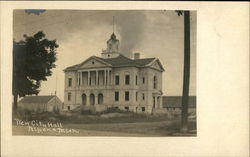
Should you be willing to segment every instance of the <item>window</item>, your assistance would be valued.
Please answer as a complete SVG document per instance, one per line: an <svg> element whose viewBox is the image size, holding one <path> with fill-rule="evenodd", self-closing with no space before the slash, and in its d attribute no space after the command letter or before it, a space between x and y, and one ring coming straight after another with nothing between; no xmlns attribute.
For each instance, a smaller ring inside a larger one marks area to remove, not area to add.
<svg viewBox="0 0 250 157"><path fill-rule="evenodd" d="M142 111L145 112L145 107L142 107Z"/></svg>
<svg viewBox="0 0 250 157"><path fill-rule="evenodd" d="M138 99L138 92L136 92L136 102Z"/></svg>
<svg viewBox="0 0 250 157"><path fill-rule="evenodd" d="M128 111L129 111L129 107L125 107L125 110Z"/></svg>
<svg viewBox="0 0 250 157"><path fill-rule="evenodd" d="M68 81L68 87L71 87L72 85L72 78L69 78Z"/></svg>
<svg viewBox="0 0 250 157"><path fill-rule="evenodd" d="M142 94L142 98L144 101L145 97L144 93L142 93Z"/></svg>
<svg viewBox="0 0 250 157"><path fill-rule="evenodd" d="M136 82L135 80L137 86L138 84L138 76L136 74Z"/></svg>
<svg viewBox="0 0 250 157"><path fill-rule="evenodd" d="M153 81L153 88L156 89L157 87L157 78L158 77L154 76Z"/></svg>
<svg viewBox="0 0 250 157"><path fill-rule="evenodd" d="M119 75L116 75L115 78L115 85L119 85Z"/></svg>
<svg viewBox="0 0 250 157"><path fill-rule="evenodd" d="M68 106L68 110L70 110L70 106Z"/></svg>
<svg viewBox="0 0 250 157"><path fill-rule="evenodd" d="M145 78L143 76L142 81L143 85L145 82Z"/></svg>
<svg viewBox="0 0 250 157"><path fill-rule="evenodd" d="M125 101L129 101L129 92L127 90L125 93Z"/></svg>
<svg viewBox="0 0 250 157"><path fill-rule="evenodd" d="M92 64L95 64L94 60L93 62L92 60Z"/></svg>
<svg viewBox="0 0 250 157"><path fill-rule="evenodd" d="M129 75L125 75L125 85L129 85L130 80L130 76Z"/></svg>
<svg viewBox="0 0 250 157"><path fill-rule="evenodd" d="M71 93L68 93L68 101L71 101Z"/></svg>
<svg viewBox="0 0 250 157"><path fill-rule="evenodd" d="M115 92L115 101L119 101L119 92Z"/></svg>

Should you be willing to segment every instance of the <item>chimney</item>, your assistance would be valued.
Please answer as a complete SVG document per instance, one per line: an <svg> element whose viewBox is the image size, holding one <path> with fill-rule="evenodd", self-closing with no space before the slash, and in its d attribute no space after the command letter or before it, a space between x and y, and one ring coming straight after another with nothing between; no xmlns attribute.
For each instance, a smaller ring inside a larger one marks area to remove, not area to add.
<svg viewBox="0 0 250 157"><path fill-rule="evenodd" d="M140 53L134 53L134 59L140 59Z"/></svg>

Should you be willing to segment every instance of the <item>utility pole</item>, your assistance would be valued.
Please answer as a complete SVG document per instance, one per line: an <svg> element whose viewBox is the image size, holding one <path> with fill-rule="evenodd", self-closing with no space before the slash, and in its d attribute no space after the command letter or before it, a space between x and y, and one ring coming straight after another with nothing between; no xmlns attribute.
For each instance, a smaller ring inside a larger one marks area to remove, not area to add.
<svg viewBox="0 0 250 157"><path fill-rule="evenodd" d="M182 103L182 119L181 124L182 122L181 132L185 132L184 133L188 131L188 116L189 90L190 71L190 11L183 11L184 13L184 67L183 84Z"/></svg>
<svg viewBox="0 0 250 157"><path fill-rule="evenodd" d="M114 29L115 26L115 16L113 16L113 34L114 32L115 27Z"/></svg>

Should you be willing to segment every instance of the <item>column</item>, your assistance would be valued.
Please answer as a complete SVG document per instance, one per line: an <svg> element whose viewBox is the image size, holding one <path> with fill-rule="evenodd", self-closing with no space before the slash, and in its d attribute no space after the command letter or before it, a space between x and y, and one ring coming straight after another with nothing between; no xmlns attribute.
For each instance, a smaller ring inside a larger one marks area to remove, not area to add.
<svg viewBox="0 0 250 157"><path fill-rule="evenodd" d="M95 105L99 104L98 103L98 94L95 94Z"/></svg>
<svg viewBox="0 0 250 157"><path fill-rule="evenodd" d="M112 70L110 70L110 85L112 85Z"/></svg>
<svg viewBox="0 0 250 157"><path fill-rule="evenodd" d="M112 85L112 80L113 76L112 78L112 73L110 69L110 85Z"/></svg>
<svg viewBox="0 0 250 157"><path fill-rule="evenodd" d="M158 106L157 101L157 96L155 96L154 99L155 103L154 101L155 107L156 108L157 108L157 104Z"/></svg>
<svg viewBox="0 0 250 157"><path fill-rule="evenodd" d="M109 85L111 85L111 70L109 70Z"/></svg>
<svg viewBox="0 0 250 157"><path fill-rule="evenodd" d="M89 87L90 79L90 71L88 71L87 78L87 84Z"/></svg>
<svg viewBox="0 0 250 157"><path fill-rule="evenodd" d="M80 82L79 81L80 75L78 71L77 73L77 85L78 87Z"/></svg>
<svg viewBox="0 0 250 157"><path fill-rule="evenodd" d="M89 106L90 104L90 94L88 93L86 93L86 106Z"/></svg>
<svg viewBox="0 0 250 157"><path fill-rule="evenodd" d="M80 77L80 81L79 85L82 86L82 72L79 72Z"/></svg>
<svg viewBox="0 0 250 157"><path fill-rule="evenodd" d="M109 70L107 70L107 85L109 85L109 77L110 79L109 75L109 73L110 75Z"/></svg>
<svg viewBox="0 0 250 157"><path fill-rule="evenodd" d="M162 105L162 96L160 96L159 99L159 108L163 108Z"/></svg>
<svg viewBox="0 0 250 157"><path fill-rule="evenodd" d="M106 70L104 70L104 85L106 85Z"/></svg>
<svg viewBox="0 0 250 157"><path fill-rule="evenodd" d="M79 88L81 85L81 72L79 72Z"/></svg>
<svg viewBox="0 0 250 157"><path fill-rule="evenodd" d="M109 85L111 85L111 70L109 70Z"/></svg>
<svg viewBox="0 0 250 157"><path fill-rule="evenodd" d="M96 70L96 74L95 85L98 85L98 70Z"/></svg>

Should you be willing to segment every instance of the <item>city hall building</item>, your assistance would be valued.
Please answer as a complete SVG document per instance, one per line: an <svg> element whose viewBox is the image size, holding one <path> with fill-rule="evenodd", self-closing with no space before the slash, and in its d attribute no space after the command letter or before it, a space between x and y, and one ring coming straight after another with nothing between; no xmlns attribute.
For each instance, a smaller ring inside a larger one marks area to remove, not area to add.
<svg viewBox="0 0 250 157"><path fill-rule="evenodd" d="M105 107L105 108L112 107L130 111L150 113L155 110L162 108L162 74L164 69L158 58L140 58L140 53L135 53L133 59L126 57L119 52L119 41L113 33L107 43L107 48L101 52L101 57L93 56L90 57L81 63L64 69L65 75L64 105L67 110L73 110L81 105L86 106Z"/></svg>

